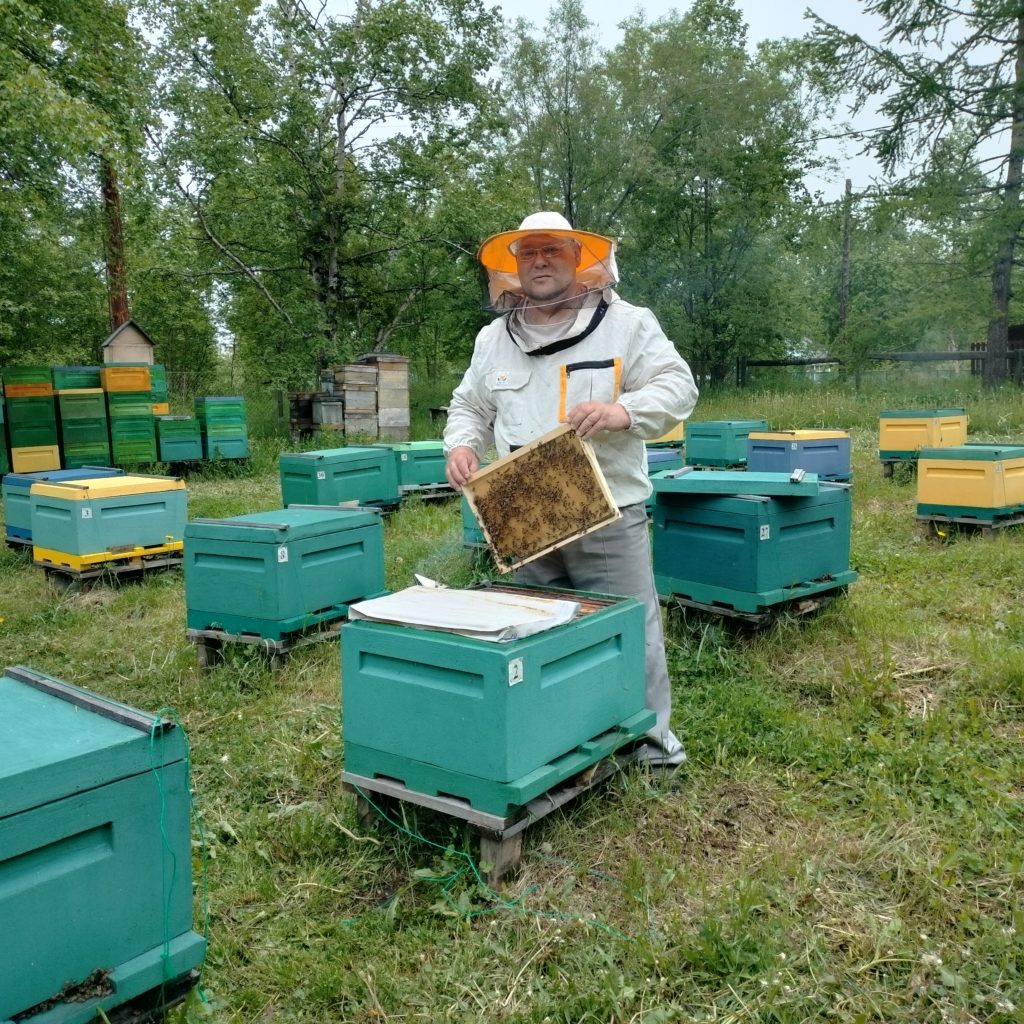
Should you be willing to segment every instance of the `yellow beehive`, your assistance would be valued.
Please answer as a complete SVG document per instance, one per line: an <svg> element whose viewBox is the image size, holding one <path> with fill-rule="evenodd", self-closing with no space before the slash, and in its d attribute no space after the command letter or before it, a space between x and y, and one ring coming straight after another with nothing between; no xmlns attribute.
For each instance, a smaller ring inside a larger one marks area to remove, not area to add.
<svg viewBox="0 0 1024 1024"><path fill-rule="evenodd" d="M967 435L968 417L966 411L960 408L907 411L886 411L881 414L879 425L879 453L881 458L906 456L927 447L946 447L965 444Z"/></svg>
<svg viewBox="0 0 1024 1024"><path fill-rule="evenodd" d="M27 473L61 468L60 450L58 445L11 447L11 470L16 473Z"/></svg>
<svg viewBox="0 0 1024 1024"><path fill-rule="evenodd" d="M1024 504L1024 446L990 445L959 445L948 449L922 451L918 461L917 498L919 512L941 512L952 515L962 510L981 509L1013 509Z"/></svg>
<svg viewBox="0 0 1024 1024"><path fill-rule="evenodd" d="M163 415L170 415L170 410L169 403L165 402L157 402L152 404L152 413L154 416Z"/></svg>
<svg viewBox="0 0 1024 1024"><path fill-rule="evenodd" d="M650 439L645 443L649 444L675 443L684 441L685 431L685 423L681 422L676 426L658 438Z"/></svg>
<svg viewBox="0 0 1024 1024"><path fill-rule="evenodd" d="M149 366L105 366L101 368L100 373L103 390L110 392L145 392L151 390L151 379Z"/></svg>

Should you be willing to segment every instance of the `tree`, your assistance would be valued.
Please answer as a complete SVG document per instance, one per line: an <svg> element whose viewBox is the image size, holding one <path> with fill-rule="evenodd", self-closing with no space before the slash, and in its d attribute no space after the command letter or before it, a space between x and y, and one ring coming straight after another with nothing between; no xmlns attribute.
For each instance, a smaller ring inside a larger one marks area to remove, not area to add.
<svg viewBox="0 0 1024 1024"><path fill-rule="evenodd" d="M999 168L988 175L994 202L987 213L991 288L984 383L995 387L1007 377L1007 335L1016 249L1024 223L1021 192L1024 160L1024 8L1015 0L963 0L947 4L932 0L870 0L863 8L882 19L883 37L878 45L813 15L815 28L808 42L823 82L835 92L851 90L855 113L875 98L888 123L858 136L890 174L911 163L903 178L905 187L915 187L953 133L962 141L959 150L966 165L979 169L992 145L1004 139Z"/></svg>

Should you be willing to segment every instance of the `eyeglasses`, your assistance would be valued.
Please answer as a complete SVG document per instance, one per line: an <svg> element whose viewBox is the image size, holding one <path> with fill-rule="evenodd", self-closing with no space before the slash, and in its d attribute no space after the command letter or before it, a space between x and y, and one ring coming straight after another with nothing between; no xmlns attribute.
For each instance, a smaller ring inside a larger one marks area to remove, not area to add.
<svg viewBox="0 0 1024 1024"><path fill-rule="evenodd" d="M518 247L515 254L518 262L532 263L538 256L542 256L546 260L551 260L557 257L566 247L566 242L555 244L549 244L537 247Z"/></svg>

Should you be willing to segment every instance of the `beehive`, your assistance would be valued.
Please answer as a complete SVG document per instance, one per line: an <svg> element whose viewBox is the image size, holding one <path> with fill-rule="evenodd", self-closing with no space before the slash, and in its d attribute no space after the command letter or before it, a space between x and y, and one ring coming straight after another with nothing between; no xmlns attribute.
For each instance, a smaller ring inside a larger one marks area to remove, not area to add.
<svg viewBox="0 0 1024 1024"><path fill-rule="evenodd" d="M146 364L129 364L106 364L100 368L101 387L109 393L114 392L149 392L151 388L150 366Z"/></svg>
<svg viewBox="0 0 1024 1024"><path fill-rule="evenodd" d="M967 444L958 446L922 449L918 461L917 494L917 513L921 515L936 514L951 517L971 517L990 519L1024 512L1024 445Z"/></svg>
<svg viewBox="0 0 1024 1024"><path fill-rule="evenodd" d="M93 466L86 469L73 468L25 473L12 473L5 476L2 482L2 491L5 526L8 539L27 541L32 539L30 490L33 484L45 481L80 481L89 479L123 475L123 470L101 466Z"/></svg>
<svg viewBox="0 0 1024 1024"><path fill-rule="evenodd" d="M199 422L192 417L178 416L161 416L156 419L155 424L159 461L168 462L199 461L203 456L202 439Z"/></svg>
<svg viewBox="0 0 1024 1024"><path fill-rule="evenodd" d="M563 425L475 473L462 489L484 533L498 569L505 573L619 518L620 515L593 452L570 427Z"/></svg>
<svg viewBox="0 0 1024 1024"><path fill-rule="evenodd" d="M60 450L57 444L19 447L11 446L11 470L16 473L25 473L56 469L61 468Z"/></svg>
<svg viewBox="0 0 1024 1024"><path fill-rule="evenodd" d="M33 484L30 493L34 559L77 569L117 557L180 549L187 519L187 494L183 481L175 477L126 475L81 481L43 482Z"/></svg>
<svg viewBox="0 0 1024 1024"><path fill-rule="evenodd" d="M674 427L659 437L647 441L646 444L650 446L667 445L665 444L678 445L682 445L685 437L685 422L680 422Z"/></svg>
<svg viewBox="0 0 1024 1024"><path fill-rule="evenodd" d="M154 420L148 412L145 416L127 416L110 420L110 429L112 460L116 465L137 465L151 463L157 461L157 450Z"/></svg>
<svg viewBox="0 0 1024 1024"><path fill-rule="evenodd" d="M70 366L54 367L52 371L52 379L54 390L59 393L66 390L90 390L97 389L102 390L100 366L86 366L74 365Z"/></svg>
<svg viewBox="0 0 1024 1024"><path fill-rule="evenodd" d="M693 472L679 477L663 476L654 481L657 494L654 510L653 561L657 591L664 596L678 595L703 604L718 604L744 612L758 612L795 598L847 585L858 577L850 567L851 512L850 489L842 484L820 482L812 473L796 484L786 474L718 472Z"/></svg>
<svg viewBox="0 0 1024 1024"><path fill-rule="evenodd" d="M200 424L204 457L211 460L248 458L250 452L248 436L245 398L239 396L207 396L194 399L195 415Z"/></svg>
<svg viewBox="0 0 1024 1024"><path fill-rule="evenodd" d="M930 409L884 411L880 414L879 431L879 458L884 461L901 460L916 460L921 449L927 447L945 447L965 444L967 435L968 417L965 409L959 407Z"/></svg>
<svg viewBox="0 0 1024 1024"><path fill-rule="evenodd" d="M697 465L724 467L745 465L747 454L747 438L750 432L767 430L768 423L763 420L725 420L719 421L688 422L686 430L685 460L687 465Z"/></svg>
<svg viewBox="0 0 1024 1024"><path fill-rule="evenodd" d="M487 544L486 539L480 526L473 514L464 494L460 498L463 545L467 547L480 548L486 548Z"/></svg>
<svg viewBox="0 0 1024 1024"><path fill-rule="evenodd" d="M279 467L283 504L335 505L351 502L385 506L397 504L399 497L395 459L389 449L366 446L348 446L343 448L319 450L301 453L285 453L280 456Z"/></svg>
<svg viewBox="0 0 1024 1024"><path fill-rule="evenodd" d="M58 437L56 411L53 396L6 398L6 414L9 437L12 448L30 448L54 446L58 444Z"/></svg>
<svg viewBox="0 0 1024 1024"><path fill-rule="evenodd" d="M348 621L342 628L342 725L346 771L369 777L387 776L420 791L464 797L479 809L500 815L551 787L558 759L632 717L642 716L642 729L653 723L653 714L644 710L644 612L636 599L603 597L563 591L543 591L543 595L582 601L581 614L571 622L519 640L493 643L450 633L368 621ZM510 586L493 587L513 600L516 593L540 593Z"/></svg>
<svg viewBox="0 0 1024 1024"><path fill-rule="evenodd" d="M8 669L0 678L0 912L4 956L0 958L0 1020L36 1019L33 1009L53 999L55 1006L39 1010L40 1021L81 1024L185 974L202 963L206 943L192 928L192 888L188 762L185 737L174 724L27 669ZM105 980L108 994L75 1002L61 1000L59 994L95 973Z"/></svg>
<svg viewBox="0 0 1024 1024"><path fill-rule="evenodd" d="M185 588L188 626L192 629L219 629L233 634L249 633L276 640L345 613L342 606L384 591L383 535L379 512L372 509L289 508L220 520L194 519L185 530Z"/></svg>
<svg viewBox="0 0 1024 1024"><path fill-rule="evenodd" d="M747 436L747 471L790 473L798 469L815 473L821 480L848 480L851 476L851 442L849 432L841 430L814 430L803 429L771 432L753 431Z"/></svg>
<svg viewBox="0 0 1024 1024"><path fill-rule="evenodd" d="M433 486L448 486L445 472L446 460L443 448L443 442L439 440L425 440L413 442L382 444L372 446L386 448L392 451L395 459L396 473L399 492Z"/></svg>

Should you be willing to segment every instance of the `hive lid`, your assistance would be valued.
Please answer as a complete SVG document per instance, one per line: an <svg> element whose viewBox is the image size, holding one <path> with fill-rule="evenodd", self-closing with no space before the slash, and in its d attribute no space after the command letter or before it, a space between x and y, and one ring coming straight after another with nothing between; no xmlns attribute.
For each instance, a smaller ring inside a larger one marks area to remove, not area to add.
<svg viewBox="0 0 1024 1024"><path fill-rule="evenodd" d="M422 440L418 441L377 443L373 447L387 448L397 452L427 452L443 454L444 444L442 440Z"/></svg>
<svg viewBox="0 0 1024 1024"><path fill-rule="evenodd" d="M328 535L376 524L381 520L378 509L326 506L291 507L284 509L248 514L225 519L195 519L188 524L185 531L185 541L201 539L278 545L303 539Z"/></svg>
<svg viewBox="0 0 1024 1024"><path fill-rule="evenodd" d="M937 460L987 461L991 462L1015 459L1024 459L1024 445L1005 443L1001 444L969 443L963 445L944 447L921 448L919 458Z"/></svg>
<svg viewBox="0 0 1024 1024"><path fill-rule="evenodd" d="M767 421L760 419L750 419L746 420L726 420L704 421L688 421L686 428L687 432L692 433L694 429L701 428L716 427L759 429L767 429Z"/></svg>
<svg viewBox="0 0 1024 1024"><path fill-rule="evenodd" d="M77 480L97 479L105 477L124 476L124 471L113 467L85 466L74 469L56 470L45 470L22 473L11 473L3 476L3 485L27 489L33 485L42 482L55 482Z"/></svg>
<svg viewBox="0 0 1024 1024"><path fill-rule="evenodd" d="M966 415L966 408L958 407L945 408L902 410L885 410L880 413L880 418L919 419L958 416Z"/></svg>
<svg viewBox="0 0 1024 1024"><path fill-rule="evenodd" d="M73 398L77 396L90 396L100 394L106 394L103 388L70 388L68 389L58 389L55 393L62 398Z"/></svg>
<svg viewBox="0 0 1024 1024"><path fill-rule="evenodd" d="M792 430L772 431L752 431L749 435L750 440L779 440L792 441L838 439L849 438L849 432L845 430L831 429L796 429Z"/></svg>
<svg viewBox="0 0 1024 1024"><path fill-rule="evenodd" d="M0 677L0 819L114 781L143 773L181 759L187 754L184 734L171 722L23 667L8 668Z"/></svg>
<svg viewBox="0 0 1024 1024"><path fill-rule="evenodd" d="M316 450L306 452L284 453L279 457L281 465L292 464L317 463L322 464L341 463L356 460L360 458L369 458L380 460L386 458L383 448L378 448L370 446L347 446L339 448Z"/></svg>
<svg viewBox="0 0 1024 1024"><path fill-rule="evenodd" d="M65 500L78 500L82 501L108 498L138 494L159 493L185 489L184 480L168 477L132 475L126 474L118 477L102 478L92 478L54 482L48 481L33 484L31 492L33 495L59 498Z"/></svg>
<svg viewBox="0 0 1024 1024"><path fill-rule="evenodd" d="M683 470L669 471L651 477L656 493L735 495L739 494L775 497L798 497L819 495L823 486L815 473L806 473L798 478L798 474L763 472L748 472L703 470L687 467Z"/></svg>

